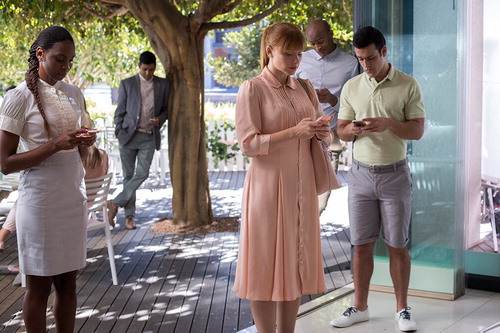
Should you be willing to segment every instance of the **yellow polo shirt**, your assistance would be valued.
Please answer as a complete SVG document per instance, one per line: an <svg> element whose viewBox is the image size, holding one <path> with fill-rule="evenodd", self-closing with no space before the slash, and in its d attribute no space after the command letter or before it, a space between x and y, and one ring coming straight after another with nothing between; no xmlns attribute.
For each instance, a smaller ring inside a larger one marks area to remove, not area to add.
<svg viewBox="0 0 500 333"><path fill-rule="evenodd" d="M391 118L401 121L418 118L425 118L425 114L420 87L416 79L396 69L391 65L387 76L379 83L374 79L363 73L349 80L344 86L341 93L340 102L339 119L346 120L359 120L370 117L384 117ZM360 162L371 165L385 165L397 162L406 158L406 141L389 130L379 133L365 133L357 136L354 145L354 158Z"/></svg>

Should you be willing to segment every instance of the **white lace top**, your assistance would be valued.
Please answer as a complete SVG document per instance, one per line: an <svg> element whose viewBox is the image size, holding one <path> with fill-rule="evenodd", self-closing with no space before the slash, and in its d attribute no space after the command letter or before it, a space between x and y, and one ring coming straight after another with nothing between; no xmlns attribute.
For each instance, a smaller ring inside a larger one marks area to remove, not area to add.
<svg viewBox="0 0 500 333"><path fill-rule="evenodd" d="M0 109L0 129L20 136L22 142L28 150L32 150L40 146L49 140L45 131L43 119L37 107L35 99L33 95L29 90L25 82L23 82L15 89L11 90L7 93ZM52 86L41 80L38 80L38 87L43 107L51 130L50 139L52 139L56 137L66 130L74 130L81 127L84 107L84 100L82 92L75 86L59 81ZM79 149L75 148L71 151Z"/></svg>

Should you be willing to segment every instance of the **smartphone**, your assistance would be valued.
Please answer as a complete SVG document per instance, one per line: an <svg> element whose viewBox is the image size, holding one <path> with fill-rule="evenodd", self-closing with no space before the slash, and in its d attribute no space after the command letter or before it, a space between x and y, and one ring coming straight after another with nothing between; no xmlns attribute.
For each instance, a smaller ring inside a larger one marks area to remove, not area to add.
<svg viewBox="0 0 500 333"><path fill-rule="evenodd" d="M86 129L86 132L80 133L76 135L76 137L81 138L91 137L91 134L95 134L100 132L99 130L95 129Z"/></svg>
<svg viewBox="0 0 500 333"><path fill-rule="evenodd" d="M321 116L316 119L316 121L326 122L330 121L333 117L333 115L328 115L330 116Z"/></svg>
<svg viewBox="0 0 500 333"><path fill-rule="evenodd" d="M364 121L358 120L354 120L353 122L354 126L358 127L362 127L367 125L366 124Z"/></svg>

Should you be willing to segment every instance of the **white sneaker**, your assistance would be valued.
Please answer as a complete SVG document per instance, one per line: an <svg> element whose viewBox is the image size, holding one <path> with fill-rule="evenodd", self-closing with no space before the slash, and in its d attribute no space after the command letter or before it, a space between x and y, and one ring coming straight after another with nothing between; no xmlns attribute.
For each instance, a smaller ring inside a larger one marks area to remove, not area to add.
<svg viewBox="0 0 500 333"><path fill-rule="evenodd" d="M342 316L331 321L330 324L333 326L342 328L344 327L348 327L354 324L361 322L368 321L369 319L369 312L367 308L365 311L361 311L354 307L349 307L343 314Z"/></svg>
<svg viewBox="0 0 500 333"><path fill-rule="evenodd" d="M398 324L400 330L404 332L415 331L417 330L417 326L415 322L411 317L409 310L412 308L408 307L404 309L403 309L395 314L395 319Z"/></svg>

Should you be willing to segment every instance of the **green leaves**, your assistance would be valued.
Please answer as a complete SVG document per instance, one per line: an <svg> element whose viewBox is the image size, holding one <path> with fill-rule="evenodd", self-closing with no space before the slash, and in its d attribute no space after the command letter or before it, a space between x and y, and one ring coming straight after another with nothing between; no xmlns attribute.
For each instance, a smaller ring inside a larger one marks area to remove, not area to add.
<svg viewBox="0 0 500 333"><path fill-rule="evenodd" d="M235 50L233 58L229 59L221 57L214 57L211 55L207 58L209 64L214 70L213 75L216 81L230 87L237 87L246 79L257 76L260 72L259 56L260 48L260 42L265 23L258 23L244 28L239 31L232 31L227 33L223 39L226 46Z"/></svg>
<svg viewBox="0 0 500 333"><path fill-rule="evenodd" d="M229 159L234 158L239 150L236 140L229 137L229 134L234 135L235 130L235 126L231 121L219 119L220 120L213 120L213 126L210 126L210 122L206 124L207 131L206 135L207 147L206 146L207 152L211 152L215 168L218 168L221 161L227 162Z"/></svg>
<svg viewBox="0 0 500 333"><path fill-rule="evenodd" d="M352 39L353 33L352 12L353 0L347 0L323 2L311 1L291 1L266 19L236 31L228 32L224 38L224 46L235 50L232 59L210 55L207 58L208 63L213 69L213 75L216 81L229 87L237 87L244 81L260 74L259 54L260 50L260 41L263 31L268 25L278 22L290 22L295 24L305 31L308 22L313 18L322 17L331 25L334 37L340 48L347 52L352 52ZM256 1L251 4L246 4L232 14L236 16L244 15L244 11L256 10Z"/></svg>
<svg viewBox="0 0 500 333"><path fill-rule="evenodd" d="M71 5L64 1L56 1L6 0L0 2L0 12L2 28L0 32L0 55L2 62L0 69L0 82L5 86L19 83L23 81L28 65L27 61L29 48L41 30L49 25L61 25L67 28L75 39L76 49L76 55L73 67L66 79L84 89L89 85L95 82L104 82L113 87L117 87L121 79L136 74L139 54L145 50L152 50L149 41L135 18L129 14L113 17L107 20L103 20L84 11L83 6L84 1L70 1ZM98 7L97 2L86 2L97 13L105 14L106 10ZM164 71L159 62L158 75L164 75Z"/></svg>

